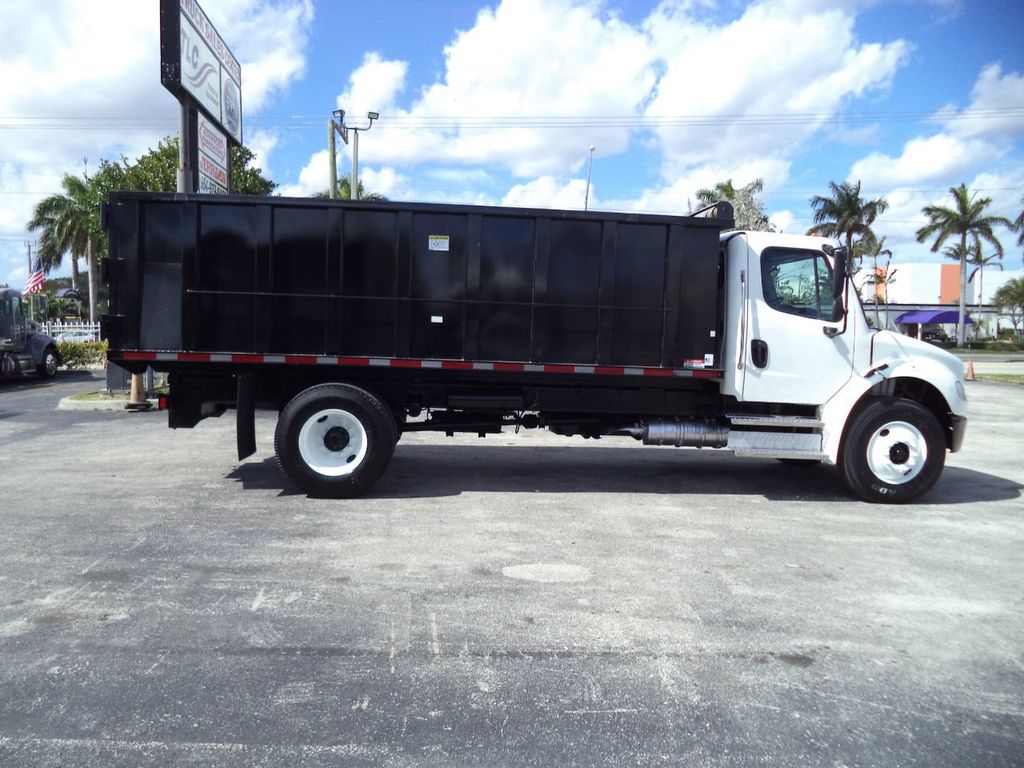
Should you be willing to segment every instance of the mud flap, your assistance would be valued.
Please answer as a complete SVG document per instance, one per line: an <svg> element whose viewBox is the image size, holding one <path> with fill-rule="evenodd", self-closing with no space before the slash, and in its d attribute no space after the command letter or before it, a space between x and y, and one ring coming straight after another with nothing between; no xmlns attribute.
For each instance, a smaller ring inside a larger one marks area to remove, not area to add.
<svg viewBox="0 0 1024 768"><path fill-rule="evenodd" d="M236 417L236 436L238 459L242 460L256 453L255 420L255 376L251 374L245 374L237 376Z"/></svg>

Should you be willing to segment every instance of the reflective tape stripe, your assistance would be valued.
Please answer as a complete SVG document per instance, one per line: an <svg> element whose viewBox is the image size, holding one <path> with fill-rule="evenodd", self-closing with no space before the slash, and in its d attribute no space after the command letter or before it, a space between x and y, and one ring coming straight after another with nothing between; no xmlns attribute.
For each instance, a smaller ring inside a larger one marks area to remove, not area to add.
<svg viewBox="0 0 1024 768"><path fill-rule="evenodd" d="M340 357L308 355L284 355L235 353L161 352L136 350L111 353L110 359L137 360L259 364L334 365L348 367L383 367L413 369L490 371L498 372L618 376L675 377L717 379L722 373L714 369L688 369L560 364L543 364L450 360L426 360L403 358Z"/></svg>

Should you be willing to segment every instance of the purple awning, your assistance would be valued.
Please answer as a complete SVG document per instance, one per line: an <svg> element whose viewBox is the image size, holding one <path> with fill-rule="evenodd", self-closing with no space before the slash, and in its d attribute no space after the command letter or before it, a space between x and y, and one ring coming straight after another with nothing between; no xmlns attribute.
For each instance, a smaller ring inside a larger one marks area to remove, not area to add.
<svg viewBox="0 0 1024 768"><path fill-rule="evenodd" d="M958 323L958 310L915 310L906 312L897 317L895 321L898 324L919 324L942 323ZM965 319L967 324L974 324L969 316L965 314Z"/></svg>

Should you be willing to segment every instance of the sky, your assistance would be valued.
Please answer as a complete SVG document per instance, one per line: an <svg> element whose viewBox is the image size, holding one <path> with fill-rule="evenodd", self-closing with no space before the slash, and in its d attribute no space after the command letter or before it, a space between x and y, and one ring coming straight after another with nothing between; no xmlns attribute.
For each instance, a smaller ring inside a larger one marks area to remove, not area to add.
<svg viewBox="0 0 1024 768"><path fill-rule="evenodd" d="M705 0L376 0L201 0L203 9L242 64L243 139L281 195L310 195L328 188L327 121L335 109L346 109L346 123L361 127L369 110L381 116L360 138L359 167L364 188L395 200L582 209L589 189L590 209L686 214L698 190L730 178L736 186L763 178L763 201L775 227L802 234L812 223L811 197L827 193L829 182L861 181L864 197L884 197L890 205L873 227L893 251L893 264L941 261L913 236L925 222L921 207L950 202L949 187L963 183L992 201L991 212L1014 220L1024 204L1024 20L1019 1L913 0L767 0L751 3ZM39 199L59 191L63 173L89 174L102 159L134 158L177 131L178 102L159 82L159 0L5 0L0 22L0 234L0 282L21 287L27 276L26 244L36 240L24 227ZM1006 277L1024 274L1016 234L1002 232L1005 271L985 270L986 296ZM339 174L351 172L350 148L340 142Z"/></svg>

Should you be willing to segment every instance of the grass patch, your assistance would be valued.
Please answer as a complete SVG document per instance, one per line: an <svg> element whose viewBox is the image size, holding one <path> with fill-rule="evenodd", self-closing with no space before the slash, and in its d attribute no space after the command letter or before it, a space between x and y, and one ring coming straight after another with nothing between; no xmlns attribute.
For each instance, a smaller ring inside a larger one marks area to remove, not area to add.
<svg viewBox="0 0 1024 768"><path fill-rule="evenodd" d="M986 381L1024 385L1024 375L1016 374L978 374L976 378L982 381Z"/></svg>
<svg viewBox="0 0 1024 768"><path fill-rule="evenodd" d="M74 401L92 402L97 401L127 401L127 395L111 395L105 391L99 391L79 394L71 396L70 399Z"/></svg>

